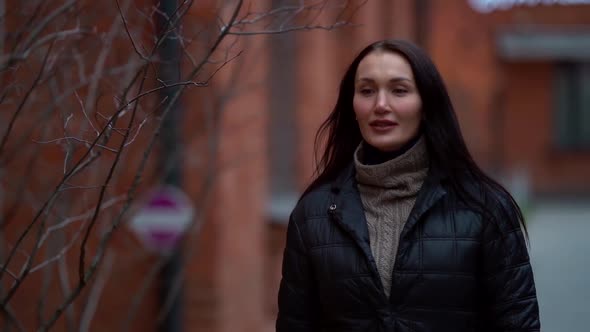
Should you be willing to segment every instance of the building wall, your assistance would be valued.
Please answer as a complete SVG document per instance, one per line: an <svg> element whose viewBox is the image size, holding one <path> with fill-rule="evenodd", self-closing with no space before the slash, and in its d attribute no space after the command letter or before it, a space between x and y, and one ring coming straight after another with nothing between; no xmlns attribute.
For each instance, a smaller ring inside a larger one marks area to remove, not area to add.
<svg viewBox="0 0 590 332"><path fill-rule="evenodd" d="M266 301L265 258L266 223L264 210L267 186L267 97L264 87L266 70L263 38L244 38L235 46L233 56L241 49L247 50L237 60L225 66L205 88L189 88L182 99L183 118L180 124L182 152L183 187L198 208L199 222L188 235L184 245L181 297L184 331L266 331L272 322ZM91 312L90 331L156 331L161 308L158 255L145 249L125 224L134 213L132 209L116 232L97 277L92 279L54 327L59 331L79 330ZM24 199L10 225L2 225L1 253L3 258L41 205L49 196L63 174L64 149L59 145L29 143L19 148L17 140L10 140L6 149L19 151L8 165L0 165L2 175L0 212L3 217L11 203ZM77 285L78 277L79 239L61 261L31 274L15 294L9 306L26 330L35 330L43 319L49 319L66 294ZM107 197L125 192L130 186L157 121L148 121L122 158ZM72 191L61 194L58 206L65 217L80 214L93 206L98 198L98 190ZM112 20L120 20L116 8L97 5L85 7L83 24L99 27L98 34L109 30ZM39 88L32 105L26 111L31 113L29 121L19 121L15 133L24 133L39 120L39 111L52 101L48 86ZM127 78L121 76L100 82L101 96L97 109L103 114L112 114L118 91L108 90ZM162 150L156 144L136 197L158 183L160 171L157 166ZM187 34L199 21L205 26L218 10L212 2L196 2L203 6L187 16ZM116 55L108 58L105 67L110 68L125 61L134 54L125 33L115 43ZM78 100L73 96L62 103L46 123L46 127L53 129L63 122L62 113L78 111ZM62 250L63 239L55 235L33 260L33 267ZM72 183L101 182L108 172L108 167L90 167L88 172L72 179ZM18 82L24 86L30 85L38 68L39 56L27 63L27 70L14 70ZM97 223L96 234L101 234L121 208L121 203L112 210L104 212ZM9 266L11 271L19 271L28 256L19 253ZM86 268L96 252L98 241L93 237L88 245ZM21 178L30 198L18 196L11 183L14 178L16 188ZM9 276L2 275L2 296L14 284ZM231 37L214 56L215 60L222 60L231 43ZM209 64L198 79L206 79L221 63ZM146 98L139 110L153 113L156 104ZM195 57L203 53L203 45L192 44L188 50ZM69 129L84 127L80 112L70 124ZM74 224L59 235L71 239L78 224ZM25 240L27 251L32 248L38 228ZM154 72L149 72L145 89L155 87ZM60 220L56 207L47 220L49 225ZM95 52L82 58L88 66L96 62ZM105 165L114 160L114 154L105 153L100 161ZM218 130L211 128L211 112L218 115ZM0 106L6 117L15 109L8 103ZM264 2L256 2L249 10L266 10ZM212 178L213 187L203 195L203 184ZM18 100L25 93L16 91L7 98ZM45 139L38 129L28 138ZM73 68L71 63L59 66L65 73ZM13 79L7 71L1 78L8 83ZM51 139L64 133L60 131L47 133ZM83 87L78 93L84 101L87 91ZM1 128L4 135L6 119L3 115ZM121 140L116 134L110 148ZM80 150L74 151L74 159L81 157ZM30 170L27 166L29 159L35 161ZM126 125L127 117L118 125ZM67 287L62 284L67 275ZM46 308L39 314L39 307Z"/></svg>
<svg viewBox="0 0 590 332"><path fill-rule="evenodd" d="M590 151L571 152L559 151L552 143L553 100L554 90L553 86L554 62L513 62L502 59L496 46L496 39L499 32L506 27L541 27L545 29L571 27L588 31L590 27L590 5L567 6L559 5L517 6L509 10L500 10L485 14L478 13L469 6L467 1L431 1L432 28L429 33L428 47L448 86L468 144L477 161L485 168L497 174L507 174L524 171L528 175L533 193L565 194L588 192L590 178L584 170L590 168Z"/></svg>
<svg viewBox="0 0 590 332"><path fill-rule="evenodd" d="M313 144L315 132L334 106L340 80L350 62L363 47L376 40L386 38L405 38L416 41L417 24L422 24L427 29L424 44L442 73L456 108L468 144L478 162L487 170L500 173L528 166L536 191L575 191L583 181L587 157L553 154L548 143L551 114L549 97L551 64L514 64L505 62L498 57L495 41L497 30L506 24L540 23L565 24L582 24L590 21L584 13L590 11L590 6L564 7L518 8L509 12L497 12L485 15L474 12L465 1L428 0L429 10L416 20L415 1L394 1L369 1L357 13L353 22L361 25L328 32L298 33L296 37L296 83L297 141L293 149L297 156L293 170L298 173L299 190L303 190L313 177ZM251 250L249 254L223 249L227 254L224 262L242 259L252 263L235 269L226 267L229 289L238 289L243 286L242 282L230 281L237 270L251 274L255 287L244 294L250 297L248 303L260 303L257 296L263 296L265 312L237 310L243 304L235 304L235 311L226 310L220 319L231 319L237 324L252 322L253 314L265 316L270 330L276 313L276 298L280 273L285 227L275 224L265 224L264 209L250 215L252 219L251 230L264 228L262 240L266 250L265 259L261 261L254 256L262 249L258 245L240 250ZM272 165L253 162L240 167L253 167L251 171L242 170L243 174L259 174L263 177ZM229 235L238 228L229 224L225 230L228 244L234 241L250 241L245 236ZM263 200L253 198L234 205L236 213L253 204L263 204ZM269 192L257 184L252 186L249 193L263 196ZM249 134L264 131L263 127L253 126ZM260 240L260 235L253 231L248 238ZM262 98L248 105L262 105L266 99ZM239 136L232 152L246 136ZM263 171L255 171L255 167L268 167ZM227 196L237 200L243 196ZM265 149L262 142L257 148ZM229 130L226 135L235 135Z"/></svg>
<svg viewBox="0 0 590 332"><path fill-rule="evenodd" d="M585 193L590 186L590 176L586 173L590 166L590 151L567 151L561 150L557 147L553 136L554 127L553 91L554 65L549 63L529 63L527 64L504 64L504 69L507 77L505 90L504 127L504 140L505 144L503 160L505 166L517 169L528 169L536 191L540 193L567 194Z"/></svg>
<svg viewBox="0 0 590 332"><path fill-rule="evenodd" d="M486 169L506 171L523 167L530 169L535 190L569 192L590 187L588 154L567 153L553 150L550 145L551 107L550 82L554 67L549 63L508 63L497 56L495 37L498 28L507 24L562 24L581 25L590 23L590 6L521 8L484 15L474 12L465 1L429 0L429 11L416 19L415 0L376 0L367 2L356 14L352 22L360 25L333 30L296 33L295 122L283 125L296 126L298 140L290 149L296 156L293 170L298 180L298 190L302 191L313 177L313 144L315 132L334 106L340 80L355 55L370 42L385 38L404 38L416 41L417 23L427 30L424 44L442 73L456 108L467 143L479 163ZM246 50L242 56L222 70L208 88L188 90L182 101L186 116L183 121L185 151L183 165L186 191L196 204L202 197L201 189L212 167L215 175L214 187L201 211L199 227L192 230L186 242L183 297L185 331L272 331L277 310L276 301L286 227L268 221L267 203L270 195L269 130L269 84L281 84L268 81L268 39L262 38L243 38L237 48ZM130 232L122 227L114 239L111 275L106 282L91 329L97 331L119 329L133 306L132 297L141 291L141 281L151 272L157 257L144 250ZM45 276L35 273L15 298L12 307L17 314L32 325L36 322L36 300ZM129 330L146 331L154 330L158 312L158 283L147 286L146 297L139 304L136 318L129 324ZM59 171L63 151L54 147L44 147L42 156L46 163L38 165L33 174L41 175L48 171L47 162L52 161L52 171ZM122 170L119 176L123 184L128 185L134 169L142 155L140 149L130 153L128 170ZM217 9L214 1L208 1L190 17L195 20L210 20ZM206 112L211 109L219 111L221 129L212 137ZM52 279L48 300L56 303L63 298L57 280ZM14 162L13 174L21 176L26 167L26 158ZM5 235L9 240L15 238L23 224L17 222L13 228L7 228ZM148 179L141 185L144 190L155 180L152 162ZM30 220L31 212L22 210L18 222ZM73 262L68 272L74 281L77 272ZM218 147L218 153L208 151L212 139ZM69 314L79 323L80 311L75 311ZM36 183L31 189L41 191L41 187ZM266 2L256 2L263 10ZM76 254L67 259L76 262ZM58 327L66 327L64 318ZM11 282L4 278L4 288ZM198 45L194 45L194 52L199 53ZM80 299L88 296L89 288Z"/></svg>

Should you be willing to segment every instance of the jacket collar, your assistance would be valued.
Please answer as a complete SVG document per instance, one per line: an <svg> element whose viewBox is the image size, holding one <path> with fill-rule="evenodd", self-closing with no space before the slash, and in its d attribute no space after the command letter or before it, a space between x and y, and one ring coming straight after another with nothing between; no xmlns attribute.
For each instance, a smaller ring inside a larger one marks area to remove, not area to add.
<svg viewBox="0 0 590 332"><path fill-rule="evenodd" d="M355 173L354 164L350 163L341 173L331 185L332 200L329 212L336 216L339 223L346 231L350 233L355 240L364 251L370 252L368 229L363 207L355 178ZM400 237L400 243L416 225L422 216L440 200L447 192L442 184L445 180L445 176L438 175L430 170L422 187L419 192L413 209L410 214Z"/></svg>

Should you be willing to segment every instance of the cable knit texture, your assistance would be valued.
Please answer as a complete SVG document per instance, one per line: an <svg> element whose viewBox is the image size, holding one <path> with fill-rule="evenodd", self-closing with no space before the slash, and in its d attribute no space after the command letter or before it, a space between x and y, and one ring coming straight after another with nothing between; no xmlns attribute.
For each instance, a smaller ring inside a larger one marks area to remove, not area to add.
<svg viewBox="0 0 590 332"><path fill-rule="evenodd" d="M427 175L429 162L424 138L420 138L413 147L398 157L377 165L369 165L363 164L363 148L361 144L355 152L354 159L356 171L356 178L367 221L371 248L381 279L385 293L389 298L391 286L391 279L401 233L416 200L417 195Z"/></svg>

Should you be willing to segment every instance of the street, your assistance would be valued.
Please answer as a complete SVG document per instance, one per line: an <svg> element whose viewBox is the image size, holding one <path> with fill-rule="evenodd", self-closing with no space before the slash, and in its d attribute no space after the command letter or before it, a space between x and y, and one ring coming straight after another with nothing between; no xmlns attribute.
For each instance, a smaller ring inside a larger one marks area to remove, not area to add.
<svg viewBox="0 0 590 332"><path fill-rule="evenodd" d="M539 203L529 214L527 224L529 228L531 247L531 256L536 282L541 314L542 332L580 332L589 330L590 322L590 242L587 238L590 234L590 202L562 203Z"/></svg>

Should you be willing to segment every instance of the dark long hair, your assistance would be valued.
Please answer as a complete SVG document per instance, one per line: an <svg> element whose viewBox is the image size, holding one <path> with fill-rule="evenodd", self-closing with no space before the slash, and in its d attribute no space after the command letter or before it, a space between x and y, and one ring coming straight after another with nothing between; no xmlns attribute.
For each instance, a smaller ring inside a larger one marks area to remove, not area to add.
<svg viewBox="0 0 590 332"><path fill-rule="evenodd" d="M339 93L335 107L329 116L320 127L315 138L316 168L316 178L307 188L302 197L319 186L335 179L352 161L354 152L362 140L361 132L355 118L353 106L355 76L359 63L370 53L376 51L392 52L403 56L410 64L422 102L422 117L421 132L424 137L429 155L431 174L444 176L450 189L455 193L458 200L486 215L493 215L499 207L513 221L517 220L524 227L523 218L520 208L505 188L488 176L477 166L468 150L460 130L453 106L444 83L436 67L428 55L421 49L410 42L398 40L382 40L374 43L363 49L349 66L340 84ZM322 147L324 148L320 160L316 159Z"/></svg>

